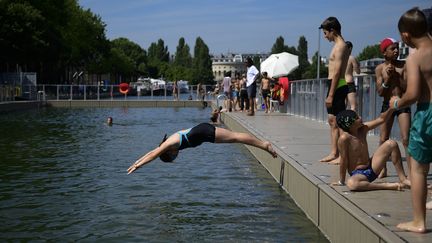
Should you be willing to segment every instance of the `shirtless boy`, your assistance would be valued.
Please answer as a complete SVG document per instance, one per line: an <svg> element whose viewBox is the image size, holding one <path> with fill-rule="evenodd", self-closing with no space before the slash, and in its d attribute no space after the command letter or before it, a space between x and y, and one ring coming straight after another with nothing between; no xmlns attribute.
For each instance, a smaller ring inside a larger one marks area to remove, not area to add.
<svg viewBox="0 0 432 243"><path fill-rule="evenodd" d="M421 233L426 233L426 209L427 187L427 177L432 159L432 57L432 39L427 35L428 27L425 16L418 8L413 8L404 13L399 20L398 27L402 40L410 47L417 50L408 56L406 63L407 71L407 89L401 98L394 96L391 98L390 103L394 108L401 108L406 107L417 102L417 110L413 118L412 125L410 129L408 152L411 156L411 176L412 186L413 220L409 222L401 223L396 227L404 230Z"/></svg>
<svg viewBox="0 0 432 243"><path fill-rule="evenodd" d="M367 140L366 138L369 131L375 128L381 124L392 115L394 109L390 109L383 113L375 120L363 123L361 119L355 111L347 110L340 112L337 116L337 125L344 131L341 135L338 141L338 145L340 154L340 182L331 184L336 185L345 185L345 181L346 171L351 176L347 181L347 186L350 190L357 191L380 190L398 190L410 184L405 175L402 163L401 154L397 142L392 140L388 140L384 143L380 145L371 158L369 156ZM390 156L395 167L400 183L372 183L377 177L377 175L381 170Z"/></svg>
<svg viewBox="0 0 432 243"><path fill-rule="evenodd" d="M378 94L383 97L384 101L383 102L381 112L385 112L389 107L389 101L392 95L400 96L406 91L406 82L404 81L405 63L404 61L397 60L399 53L399 47L398 42L391 38L386 38L381 41L380 49L385 59L385 62L377 66L375 70L377 84L376 85ZM411 112L410 107L409 107L393 112L393 117L397 116L401 133L402 143L406 151L408 140ZM393 125L394 118L390 118L380 128L380 145L390 138L389 137ZM379 176L381 178L387 175L386 165ZM407 156L408 166L408 171L410 168L409 159Z"/></svg>
<svg viewBox="0 0 432 243"><path fill-rule="evenodd" d="M267 72L263 72L262 74L261 85L261 93L264 101L265 107L265 113L267 113L269 112L270 102L270 79L268 76Z"/></svg>
<svg viewBox="0 0 432 243"><path fill-rule="evenodd" d="M354 72L358 74L360 74L360 69L358 61L351 54L353 47L352 43L350 41L346 41L346 44L349 50L350 55L349 57L347 66L345 74L345 79L347 83L348 89L348 93L347 97L349 105L351 110L356 111L357 107L356 88L353 74Z"/></svg>
<svg viewBox="0 0 432 243"><path fill-rule="evenodd" d="M350 53L348 48L341 34L341 26L336 17L328 17L321 25L319 28L323 30L324 37L335 44L329 56L328 75L329 88L325 102L328 114L328 122L330 127L331 141L331 151L329 155L319 161L324 162L337 163L339 155L337 143L339 136L339 130L336 123L336 115L341 111L345 110L346 106L345 101L349 90L344 77Z"/></svg>

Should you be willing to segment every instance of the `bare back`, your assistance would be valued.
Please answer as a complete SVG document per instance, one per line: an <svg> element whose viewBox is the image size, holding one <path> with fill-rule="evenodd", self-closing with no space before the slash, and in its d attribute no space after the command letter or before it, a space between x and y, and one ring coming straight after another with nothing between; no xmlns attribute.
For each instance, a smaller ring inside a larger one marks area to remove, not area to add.
<svg viewBox="0 0 432 243"><path fill-rule="evenodd" d="M349 56L349 57L346 69L345 75L345 79L347 83L353 83L354 81L353 73L356 72L357 74L360 73L359 66L358 62L357 61L354 56Z"/></svg>
<svg viewBox="0 0 432 243"><path fill-rule="evenodd" d="M418 103L432 103L432 40L425 45L426 48L421 48L409 57L407 64L413 62L414 65L412 66L416 73L418 72L418 77L415 77L416 80L419 80L419 96Z"/></svg>

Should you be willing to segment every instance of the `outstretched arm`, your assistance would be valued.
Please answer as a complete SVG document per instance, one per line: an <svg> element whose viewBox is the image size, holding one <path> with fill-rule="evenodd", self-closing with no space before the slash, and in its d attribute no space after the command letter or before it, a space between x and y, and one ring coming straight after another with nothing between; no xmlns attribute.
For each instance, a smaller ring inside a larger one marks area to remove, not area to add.
<svg viewBox="0 0 432 243"><path fill-rule="evenodd" d="M167 150L172 149L175 144L178 144L179 140L178 136L175 136L178 134L175 134L171 136L164 142L158 147L149 152L140 158L133 164L127 170L128 174L130 174L142 166L148 163L149 163L158 157Z"/></svg>
<svg viewBox="0 0 432 243"><path fill-rule="evenodd" d="M393 107L391 107L385 112L381 113L379 117L374 120L367 122L364 123L364 124L367 128L368 131L374 129L388 120L392 115L395 110Z"/></svg>

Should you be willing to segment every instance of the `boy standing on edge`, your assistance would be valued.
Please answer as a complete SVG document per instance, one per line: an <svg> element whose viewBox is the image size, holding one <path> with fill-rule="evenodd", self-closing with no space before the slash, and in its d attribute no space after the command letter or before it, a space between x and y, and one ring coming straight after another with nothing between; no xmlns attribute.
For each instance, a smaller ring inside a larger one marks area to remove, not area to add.
<svg viewBox="0 0 432 243"><path fill-rule="evenodd" d="M407 89L401 98L394 96L390 99L390 105L397 109L411 105L417 101L417 110L414 116L410 130L408 152L411 156L411 174L410 179L412 184L411 188L413 209L413 221L398 224L397 227L404 230L421 233L426 233L426 209L427 187L427 177L429 170L429 165L432 161L432 40L428 35L428 27L425 16L422 11L417 8L413 8L404 13L401 17L398 23L398 28L402 39L408 46L416 49L416 51L408 56L406 63L407 73Z"/></svg>
<svg viewBox="0 0 432 243"><path fill-rule="evenodd" d="M331 138L331 151L329 155L319 161L322 162L338 163L339 155L337 146L337 142L339 137L339 131L336 122L336 115L341 111L345 110L346 106L345 102L348 91L348 87L344 77L350 53L348 48L341 34L341 26L337 18L333 17L328 17L321 25L319 28L323 30L324 36L327 39L331 42L336 42L329 56L328 75L329 82L330 84L325 102L328 114L328 122L330 126Z"/></svg>
<svg viewBox="0 0 432 243"><path fill-rule="evenodd" d="M406 82L404 81L405 67L405 61L398 60L399 52L399 45L397 41L391 38L384 38L380 44L380 50L385 59L384 63L378 65L375 70L376 78L376 85L377 93L383 98L383 102L381 112L382 113L389 109L389 101L392 96L401 96L406 90ZM408 144L409 129L411 120L411 111L410 107L406 107L406 108L398 110L393 113L393 117L380 126L380 138L379 145L389 139L391 131L394 121L394 117L397 117L399 125L402 142L406 152ZM387 170L385 165L378 178L382 178L387 176ZM408 172L410 168L409 157L407 154Z"/></svg>

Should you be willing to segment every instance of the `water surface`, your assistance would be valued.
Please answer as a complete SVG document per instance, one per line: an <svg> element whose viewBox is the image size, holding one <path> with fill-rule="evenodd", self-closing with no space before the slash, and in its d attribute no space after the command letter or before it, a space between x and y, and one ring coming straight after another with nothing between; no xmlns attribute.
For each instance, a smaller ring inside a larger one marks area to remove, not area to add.
<svg viewBox="0 0 432 243"><path fill-rule="evenodd" d="M175 163L164 163L156 160L130 175L125 174L128 166L143 154L152 149L159 143L164 133L169 134L208 120L210 110L193 108L135 108L79 109L52 108L0 115L0 219L0 239L18 241L38 240L63 241L88 241L187 242L191 241L230 242L300 242L326 242L327 240L265 170L242 145L230 144L204 144L198 148L182 150ZM114 125L110 127L104 124L108 116L114 117Z"/></svg>

